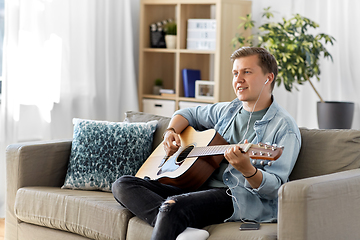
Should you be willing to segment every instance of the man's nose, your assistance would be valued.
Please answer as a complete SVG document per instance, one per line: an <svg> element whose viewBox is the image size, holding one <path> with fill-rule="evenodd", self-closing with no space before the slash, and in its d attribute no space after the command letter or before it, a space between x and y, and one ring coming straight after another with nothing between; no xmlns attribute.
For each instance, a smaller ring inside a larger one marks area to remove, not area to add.
<svg viewBox="0 0 360 240"><path fill-rule="evenodd" d="M238 82L243 83L244 81L244 79L242 75L240 74L235 77L235 81Z"/></svg>

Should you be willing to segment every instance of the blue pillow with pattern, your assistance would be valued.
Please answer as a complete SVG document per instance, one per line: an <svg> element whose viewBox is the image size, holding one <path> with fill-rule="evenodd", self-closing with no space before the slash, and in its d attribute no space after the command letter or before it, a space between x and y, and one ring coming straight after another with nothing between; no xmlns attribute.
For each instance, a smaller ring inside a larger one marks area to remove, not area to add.
<svg viewBox="0 0 360 240"><path fill-rule="evenodd" d="M152 147L153 136L156 129L157 121L152 121L145 123L112 122L77 119L73 119L74 129L70 158L63 188L110 191L112 183L118 178L123 175L135 175L138 170L151 153Z"/></svg>

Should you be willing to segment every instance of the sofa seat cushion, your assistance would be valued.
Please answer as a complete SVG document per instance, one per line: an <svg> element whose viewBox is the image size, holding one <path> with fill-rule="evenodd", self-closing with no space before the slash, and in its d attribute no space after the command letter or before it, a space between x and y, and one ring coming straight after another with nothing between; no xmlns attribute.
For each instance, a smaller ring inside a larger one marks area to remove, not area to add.
<svg viewBox="0 0 360 240"><path fill-rule="evenodd" d="M252 239L261 240L277 240L277 223L262 223L259 230L254 230L240 231L239 228L242 222L229 222L227 223L217 224L208 226L203 229L207 230L210 234L209 240L216 240L220 239L233 240L248 240ZM127 240L150 239L153 229L150 225L145 222L137 217L132 217L129 222L129 226L127 236ZM139 228L142 231L138 231Z"/></svg>
<svg viewBox="0 0 360 240"><path fill-rule="evenodd" d="M124 208L116 201L111 193L96 191L88 191L64 189L53 187L24 187L17 191L14 210L17 217L22 221L33 224L75 233L93 239L125 239L129 219L133 216L131 212Z"/></svg>

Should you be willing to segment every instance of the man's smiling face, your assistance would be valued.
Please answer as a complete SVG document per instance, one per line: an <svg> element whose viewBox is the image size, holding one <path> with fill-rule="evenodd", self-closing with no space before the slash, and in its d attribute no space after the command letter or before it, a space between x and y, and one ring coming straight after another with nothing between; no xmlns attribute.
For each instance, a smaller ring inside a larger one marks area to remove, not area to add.
<svg viewBox="0 0 360 240"><path fill-rule="evenodd" d="M261 92L267 79L269 74L264 74L261 68L258 64L259 59L257 54L249 56L238 58L233 62L233 67L232 71L233 75L233 87L236 95L239 100L244 102L247 106L252 107L258 99L260 94L269 94L268 90ZM252 109L246 109L251 110Z"/></svg>

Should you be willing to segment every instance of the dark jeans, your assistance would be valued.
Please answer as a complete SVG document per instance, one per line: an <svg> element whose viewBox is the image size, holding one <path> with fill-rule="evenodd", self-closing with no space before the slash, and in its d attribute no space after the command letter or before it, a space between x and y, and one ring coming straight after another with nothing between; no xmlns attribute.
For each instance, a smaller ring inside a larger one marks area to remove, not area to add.
<svg viewBox="0 0 360 240"><path fill-rule="evenodd" d="M176 187L162 184L157 181L141 179L133 176L122 176L112 185L112 191L115 198L119 203L128 209L134 214L154 227L152 238L154 240L175 240L178 235L188 227L201 228L211 224L221 223L232 215L233 211L232 198L226 194L226 188L216 188L187 193Z"/></svg>

